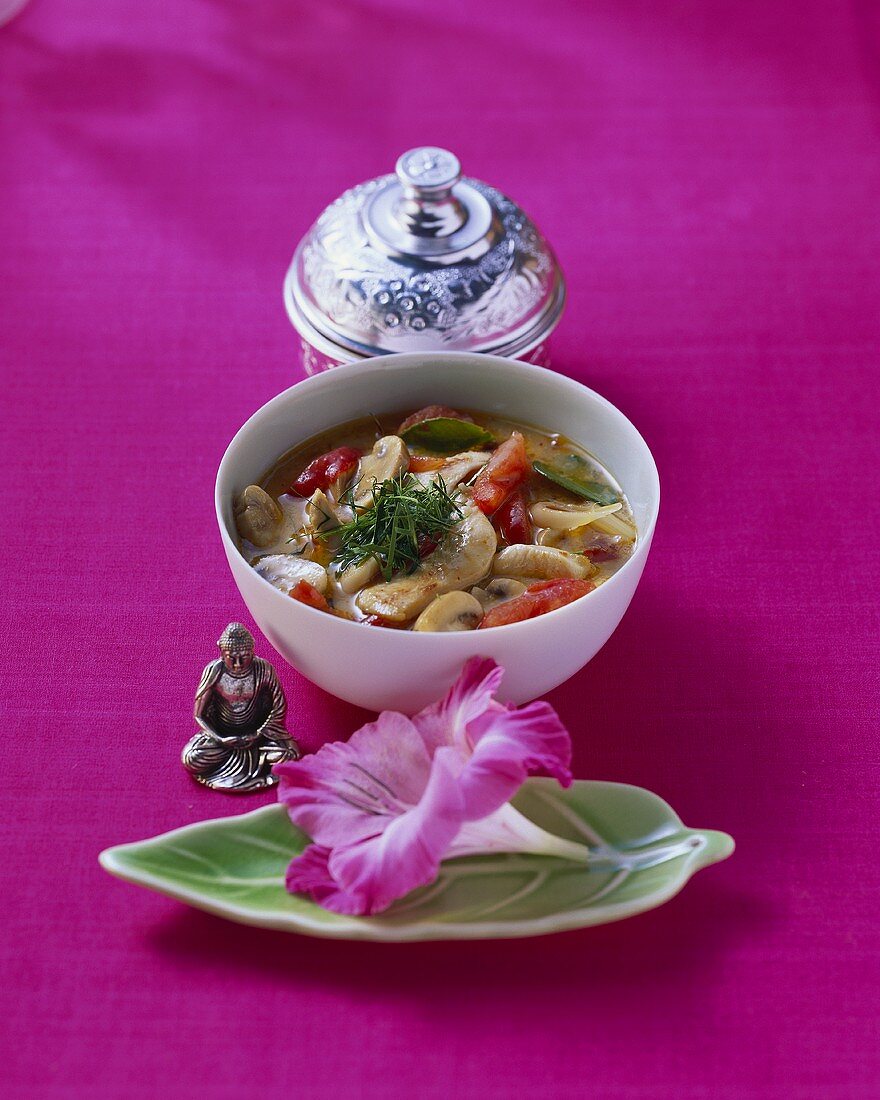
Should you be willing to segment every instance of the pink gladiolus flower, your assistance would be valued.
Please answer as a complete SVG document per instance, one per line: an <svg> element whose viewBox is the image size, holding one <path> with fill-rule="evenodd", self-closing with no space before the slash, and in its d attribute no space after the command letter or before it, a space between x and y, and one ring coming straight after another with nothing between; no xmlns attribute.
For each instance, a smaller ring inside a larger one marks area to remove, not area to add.
<svg viewBox="0 0 880 1100"><path fill-rule="evenodd" d="M412 890L435 880L443 858L494 851L527 851L586 860L586 848L545 832L517 812L508 802L529 774L555 777L563 786L571 785L569 735L548 703L536 702L514 710L493 699L504 671L490 659L472 658L445 697L411 718L388 711L353 734L348 742L329 743L311 757L278 765L279 793L294 823L310 836L313 844L291 862L287 875L288 891L309 894L316 902L336 912L358 915L378 913Z"/></svg>

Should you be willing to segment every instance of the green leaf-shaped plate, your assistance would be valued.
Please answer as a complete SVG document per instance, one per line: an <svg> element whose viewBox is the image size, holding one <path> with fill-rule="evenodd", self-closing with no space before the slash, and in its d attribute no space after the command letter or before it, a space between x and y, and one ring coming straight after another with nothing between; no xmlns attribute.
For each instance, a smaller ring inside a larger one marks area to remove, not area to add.
<svg viewBox="0 0 880 1100"><path fill-rule="evenodd" d="M308 838L291 824L284 808L276 804L246 814L194 824L146 841L111 848L101 853L100 863L110 873L239 923L326 937L362 940L399 941L522 937L596 925L628 917L660 905L677 893L697 870L730 856L734 841L722 832L687 829L668 804L647 790L617 783L578 780L566 792L550 779L530 779L513 801L517 808L543 828L590 846L593 857L586 866L553 857L510 854L475 856L447 861L435 883L415 891L379 916L360 918L338 915L284 889L284 875L290 859L304 848Z"/></svg>

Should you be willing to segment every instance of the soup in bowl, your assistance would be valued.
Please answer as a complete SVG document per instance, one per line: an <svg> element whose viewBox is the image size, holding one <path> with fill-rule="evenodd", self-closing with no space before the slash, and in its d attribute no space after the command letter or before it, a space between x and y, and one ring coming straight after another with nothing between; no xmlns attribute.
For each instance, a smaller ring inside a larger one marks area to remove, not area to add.
<svg viewBox="0 0 880 1100"><path fill-rule="evenodd" d="M220 465L216 494L218 519L230 566L247 605L269 640L294 667L331 693L367 708L412 711L442 694L470 655L492 656L507 669L501 698L523 703L555 687L585 664L609 637L630 601L648 553L659 504L657 471L647 446L623 414L580 383L526 364L484 355L435 353L390 356L346 366L300 383L266 404L238 432Z"/></svg>

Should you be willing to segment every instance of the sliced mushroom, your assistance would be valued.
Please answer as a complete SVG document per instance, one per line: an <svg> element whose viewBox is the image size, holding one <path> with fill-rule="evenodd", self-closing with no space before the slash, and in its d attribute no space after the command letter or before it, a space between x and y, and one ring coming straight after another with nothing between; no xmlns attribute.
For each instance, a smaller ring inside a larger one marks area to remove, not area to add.
<svg viewBox="0 0 880 1100"><path fill-rule="evenodd" d="M373 485L397 477L408 468L409 453L405 443L399 436L391 435L380 438L374 445L370 454L362 458L357 474L357 483L354 496L355 507L361 508L370 506L373 501Z"/></svg>
<svg viewBox="0 0 880 1100"><path fill-rule="evenodd" d="M340 524L340 518L336 509L325 493L320 489L315 491L307 503L305 511L308 524L317 534L325 534Z"/></svg>
<svg viewBox="0 0 880 1100"><path fill-rule="evenodd" d="M336 502L340 501L342 497L355 475L358 466L355 466L346 470L337 477L331 484L328 489L329 497Z"/></svg>
<svg viewBox="0 0 880 1100"><path fill-rule="evenodd" d="M362 611L401 623L415 617L438 595L457 589L466 589L488 574L497 543L495 531L488 519L478 509L470 508L460 522L447 533L439 546L412 574L391 581L376 584L363 590L356 600Z"/></svg>
<svg viewBox="0 0 880 1100"><path fill-rule="evenodd" d="M328 575L326 569L319 564L301 556L290 554L278 554L265 557L254 564L254 569L274 586L286 594L301 580L305 580L321 593L325 593L328 587Z"/></svg>
<svg viewBox="0 0 880 1100"><path fill-rule="evenodd" d="M471 589L471 593L480 603L484 610L518 596L524 592L526 587L521 581L508 577L493 577L482 585Z"/></svg>
<svg viewBox="0 0 880 1100"><path fill-rule="evenodd" d="M551 547L524 544L505 547L495 555L492 564L492 573L499 575L540 579L566 578L586 578L594 572L595 568L590 561L582 556Z"/></svg>
<svg viewBox="0 0 880 1100"><path fill-rule="evenodd" d="M341 588L348 594L353 594L373 581L379 571L379 565L376 558L371 557L358 565L349 568L342 572L337 574L337 580Z"/></svg>
<svg viewBox="0 0 880 1100"><path fill-rule="evenodd" d="M590 524L597 520L621 510L622 502L605 506L589 503L570 504L554 501L540 501L531 505L531 514L534 524L539 527L562 531L573 530Z"/></svg>
<svg viewBox="0 0 880 1100"><path fill-rule="evenodd" d="M258 547L266 547L277 541L281 534L284 523L284 512L276 501L258 485L250 485L239 495L234 504L234 513L236 525L240 536Z"/></svg>
<svg viewBox="0 0 880 1100"><path fill-rule="evenodd" d="M467 451L456 455L437 470L420 473L414 476L426 486L437 482L441 477L447 491L450 492L488 462L491 457L489 452Z"/></svg>
<svg viewBox="0 0 880 1100"><path fill-rule="evenodd" d="M483 608L476 598L467 592L455 591L441 595L432 601L418 617L413 626L413 631L426 632L450 632L476 629L483 617Z"/></svg>

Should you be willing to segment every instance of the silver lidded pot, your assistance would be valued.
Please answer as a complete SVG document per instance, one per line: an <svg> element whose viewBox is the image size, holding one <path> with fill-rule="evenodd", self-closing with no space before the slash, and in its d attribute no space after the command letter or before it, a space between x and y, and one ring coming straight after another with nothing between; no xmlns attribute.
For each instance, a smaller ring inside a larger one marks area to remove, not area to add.
<svg viewBox="0 0 880 1100"><path fill-rule="evenodd" d="M552 250L524 211L494 187L461 175L460 162L451 152L433 147L418 147L400 156L395 172L352 187L327 208L298 245L283 285L287 312L301 339L303 366L309 375L345 362L393 352L452 350L489 353L547 364L547 339L559 320L565 300L565 282Z"/></svg>

